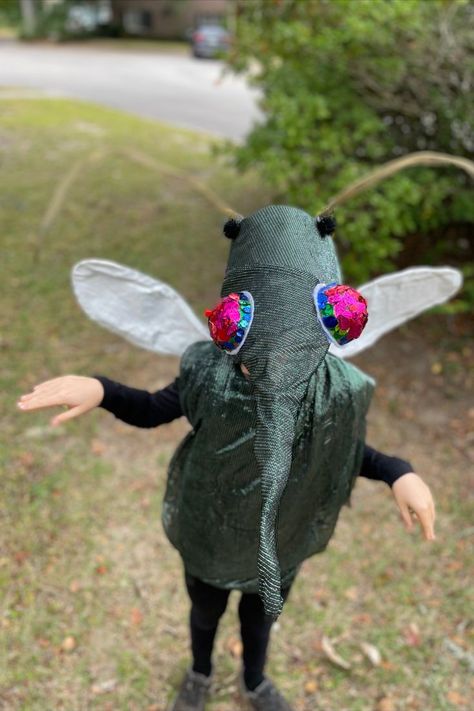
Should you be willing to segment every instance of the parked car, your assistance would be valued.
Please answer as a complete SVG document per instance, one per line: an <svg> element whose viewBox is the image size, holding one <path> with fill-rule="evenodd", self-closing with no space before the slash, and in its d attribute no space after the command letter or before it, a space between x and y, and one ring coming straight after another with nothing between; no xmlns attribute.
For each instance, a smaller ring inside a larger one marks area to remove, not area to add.
<svg viewBox="0 0 474 711"><path fill-rule="evenodd" d="M219 55L228 50L230 43L230 33L223 27L219 25L206 25L202 24L192 34L191 40L193 56L201 58L211 58Z"/></svg>

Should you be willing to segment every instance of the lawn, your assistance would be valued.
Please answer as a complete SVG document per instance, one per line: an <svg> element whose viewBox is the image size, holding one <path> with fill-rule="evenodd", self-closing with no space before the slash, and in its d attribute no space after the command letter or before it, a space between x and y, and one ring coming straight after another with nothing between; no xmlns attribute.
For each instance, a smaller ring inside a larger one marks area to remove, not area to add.
<svg viewBox="0 0 474 711"><path fill-rule="evenodd" d="M0 324L2 432L0 451L3 496L0 505L0 708L10 711L97 710L162 711L188 663L187 610L180 559L165 539L159 519L167 462L187 427L182 420L152 431L135 431L101 410L53 431L48 425L49 414L24 415L15 409L16 398L39 381L64 373L101 374L151 390L167 384L177 372L177 360L140 351L90 323L73 300L69 279L70 266L87 256L114 259L164 279L184 294L199 314L216 300L229 245L220 232L223 219L207 190L217 191L221 199L245 214L271 199L255 175L239 176L212 156L210 138L83 103L61 100L2 100L0 91L0 181L1 297ZM437 315L428 315L388 338L356 361L380 383L369 420L369 443L411 460L432 488L437 502L437 541L430 544L405 532L386 485L359 480L351 507L344 510L329 550L306 563L274 633L269 671L299 711L469 711L473 696L472 505L473 350L467 332ZM235 711L239 706L235 683L240 651L234 594L217 641L216 682L210 711ZM351 667L347 671L328 660L322 638L326 636ZM380 650L381 664L373 666L360 647L365 641ZM185 176L192 176L204 190L198 191Z"/></svg>

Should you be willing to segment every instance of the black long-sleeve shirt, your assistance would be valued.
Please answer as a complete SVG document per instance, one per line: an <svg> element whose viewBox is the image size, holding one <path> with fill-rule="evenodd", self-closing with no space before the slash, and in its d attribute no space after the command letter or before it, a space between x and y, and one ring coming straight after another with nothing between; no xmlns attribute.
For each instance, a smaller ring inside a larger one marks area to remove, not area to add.
<svg viewBox="0 0 474 711"><path fill-rule="evenodd" d="M172 421L184 415L179 398L179 379L176 379L166 387L153 393L140 389L129 387L102 376L94 376L100 381L104 389L104 396L100 406L113 414L119 419L131 425L144 428L152 428ZM363 460L359 475L370 479L383 481L390 486L403 475L413 471L412 465L408 462L397 457L387 455L365 445Z"/></svg>

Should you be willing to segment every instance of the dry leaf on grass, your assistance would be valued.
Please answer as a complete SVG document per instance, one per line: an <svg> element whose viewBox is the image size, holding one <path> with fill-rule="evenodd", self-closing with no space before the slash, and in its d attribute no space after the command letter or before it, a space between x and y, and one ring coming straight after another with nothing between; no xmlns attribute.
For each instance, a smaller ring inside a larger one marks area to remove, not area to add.
<svg viewBox="0 0 474 711"><path fill-rule="evenodd" d="M310 680L305 683L304 688L305 694L310 695L315 693L318 689L318 685L316 681L314 680Z"/></svg>
<svg viewBox="0 0 474 711"><path fill-rule="evenodd" d="M130 617L130 621L132 625L136 626L140 625L143 620L143 614L142 612L139 608L135 607L131 609Z"/></svg>
<svg viewBox="0 0 474 711"><path fill-rule="evenodd" d="M421 637L418 625L415 623L411 623L403 630L403 635L407 645L415 647L416 646L420 646L421 642Z"/></svg>
<svg viewBox="0 0 474 711"><path fill-rule="evenodd" d="M20 464L27 468L31 467L33 465L34 461L34 457L32 453L28 451L24 451L26 452L22 452L19 456L19 460Z"/></svg>
<svg viewBox="0 0 474 711"><path fill-rule="evenodd" d="M318 588L313 591L314 600L315 599L316 600L323 605L327 603L329 599L329 591L324 588Z"/></svg>
<svg viewBox="0 0 474 711"><path fill-rule="evenodd" d="M104 454L106 450L106 446L103 442L98 439L93 439L91 440L90 449L91 453L97 456L100 456Z"/></svg>
<svg viewBox="0 0 474 711"><path fill-rule="evenodd" d="M353 616L353 622L359 625L367 625L372 624L373 620L372 616L370 614L366 613L361 613Z"/></svg>
<svg viewBox="0 0 474 711"><path fill-rule="evenodd" d="M19 550L21 551L16 551L13 555L14 561L20 565L21 565L28 559L30 555L30 551Z"/></svg>
<svg viewBox="0 0 474 711"><path fill-rule="evenodd" d="M61 649L66 652L70 652L74 650L76 646L76 641L74 637L70 636L67 636L63 641L61 645Z"/></svg>
<svg viewBox="0 0 474 711"><path fill-rule="evenodd" d="M385 696L378 699L375 709L375 711L395 711L395 703L393 699L389 697Z"/></svg>
<svg viewBox="0 0 474 711"><path fill-rule="evenodd" d="M460 570L464 567L464 562L459 560L453 560L447 563L446 562L445 568L450 571L452 572L456 572Z"/></svg>
<svg viewBox="0 0 474 711"><path fill-rule="evenodd" d="M467 698L461 695L459 692L455 691L451 691L447 693L447 698L451 704L458 706L467 706L468 702Z"/></svg>
<svg viewBox="0 0 474 711"><path fill-rule="evenodd" d="M92 694L97 695L104 694L114 690L117 685L117 679L110 679L102 682L98 682L94 684L91 688Z"/></svg>
<svg viewBox="0 0 474 711"><path fill-rule="evenodd" d="M348 670L351 668L351 664L347 661L342 658L336 651L333 646L330 640L324 635L321 640L321 648L326 657L336 666L343 669Z"/></svg>
<svg viewBox="0 0 474 711"><path fill-rule="evenodd" d="M372 644L365 642L361 642L359 646L365 655L369 660L373 666L380 666L382 660L380 652L377 647Z"/></svg>
<svg viewBox="0 0 474 711"><path fill-rule="evenodd" d="M232 636L227 639L226 644L226 648L230 653L233 658L241 658L243 650L243 646L241 640L236 637Z"/></svg>
<svg viewBox="0 0 474 711"><path fill-rule="evenodd" d="M349 587L344 593L344 597L349 600L353 601L357 600L358 596L358 591L357 587Z"/></svg>

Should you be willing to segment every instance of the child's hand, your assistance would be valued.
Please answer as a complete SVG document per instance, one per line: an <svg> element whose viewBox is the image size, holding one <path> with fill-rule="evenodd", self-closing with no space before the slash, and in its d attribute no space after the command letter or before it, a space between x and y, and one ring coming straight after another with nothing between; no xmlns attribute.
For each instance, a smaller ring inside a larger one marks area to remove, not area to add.
<svg viewBox="0 0 474 711"><path fill-rule="evenodd" d="M426 540L434 540L435 536L434 532L435 508L430 489L417 474L411 472L405 474L395 481L392 487L392 491L402 516L403 520L408 531L412 530L413 523L411 515L413 512L420 522Z"/></svg>
<svg viewBox="0 0 474 711"><path fill-rule="evenodd" d="M104 395L103 387L99 380L88 377L69 375L46 381L34 387L32 392L21 396L17 406L24 411L32 411L57 406L66 406L68 411L55 416L51 421L51 425L55 426L80 415L94 408L100 404Z"/></svg>

